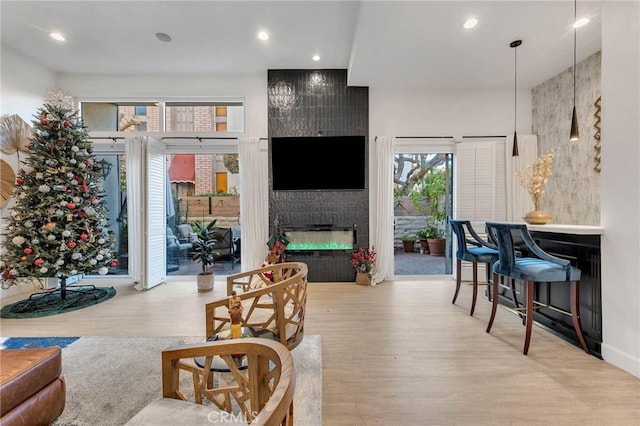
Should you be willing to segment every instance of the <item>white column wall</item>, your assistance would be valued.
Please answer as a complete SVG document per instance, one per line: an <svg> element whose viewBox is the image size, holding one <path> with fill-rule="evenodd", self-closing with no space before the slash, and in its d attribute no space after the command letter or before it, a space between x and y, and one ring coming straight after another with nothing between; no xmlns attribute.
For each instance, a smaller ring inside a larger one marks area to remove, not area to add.
<svg viewBox="0 0 640 426"><path fill-rule="evenodd" d="M113 99L132 98L176 97L187 98L192 97L243 98L245 105L245 133L250 136L261 137L267 137L267 71L263 73L254 75L177 75L173 76L125 75L66 74L60 74L58 78L60 87L74 96L81 98L109 98Z"/></svg>
<svg viewBox="0 0 640 426"><path fill-rule="evenodd" d="M370 105L370 136L453 136L457 138L463 136L492 136L512 134L514 130L514 90L459 90L399 91L395 89L379 87L370 87L369 93ZM519 90L517 111L518 117L517 130L519 134L531 134L531 90Z"/></svg>
<svg viewBox="0 0 640 426"><path fill-rule="evenodd" d="M640 168L640 75L640 4L636 2L602 2L602 161L601 184L601 223L605 229L602 241L602 297L603 337L602 354L604 359L640 378L640 261Z"/></svg>
<svg viewBox="0 0 640 426"><path fill-rule="evenodd" d="M55 89L56 81L56 76L54 72L8 48L2 46L0 81L0 115L17 114L30 125L37 108L42 106L44 97L49 90Z"/></svg>

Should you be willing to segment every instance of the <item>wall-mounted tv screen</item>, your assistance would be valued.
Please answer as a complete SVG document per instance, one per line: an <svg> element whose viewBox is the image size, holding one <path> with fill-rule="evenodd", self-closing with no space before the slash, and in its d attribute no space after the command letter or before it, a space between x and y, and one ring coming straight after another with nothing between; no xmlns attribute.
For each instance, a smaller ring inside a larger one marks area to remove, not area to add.
<svg viewBox="0 0 640 426"><path fill-rule="evenodd" d="M272 182L274 191L305 190L360 190L365 189L366 152L365 136L319 136L317 137L272 137L271 144Z"/></svg>

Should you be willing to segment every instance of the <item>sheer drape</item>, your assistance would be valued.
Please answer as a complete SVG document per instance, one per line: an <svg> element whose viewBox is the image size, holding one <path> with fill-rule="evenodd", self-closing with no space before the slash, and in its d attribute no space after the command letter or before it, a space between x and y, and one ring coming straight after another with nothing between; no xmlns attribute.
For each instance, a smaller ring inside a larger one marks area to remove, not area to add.
<svg viewBox="0 0 640 426"><path fill-rule="evenodd" d="M514 222L522 222L522 217L534 209L534 205L530 195L526 189L519 182L517 173L526 171L528 165L532 164L537 157L537 136L533 135L518 135L518 144L519 156L512 158L513 136L511 135L507 137L505 148L506 159L505 164L507 199L507 221Z"/></svg>
<svg viewBox="0 0 640 426"><path fill-rule="evenodd" d="M140 284L141 280L142 263L141 252L143 241L143 234L141 216L142 196L143 190L142 186L143 142L144 137L138 136L126 136L125 141L126 167L127 218L128 240L128 271L134 282ZM142 289L138 284L137 289Z"/></svg>
<svg viewBox="0 0 640 426"><path fill-rule="evenodd" d="M241 232L241 263L243 271L260 267L266 255L266 248L265 244L268 238L268 144L266 140L250 137L240 137L238 146L239 152L240 195L240 206L241 216L240 220Z"/></svg>
<svg viewBox="0 0 640 426"><path fill-rule="evenodd" d="M372 286L392 277L394 272L393 219L393 180L394 138L388 137L376 137L371 146L370 152L371 156L370 179L370 224L371 246L375 247L377 255L376 269L372 281Z"/></svg>

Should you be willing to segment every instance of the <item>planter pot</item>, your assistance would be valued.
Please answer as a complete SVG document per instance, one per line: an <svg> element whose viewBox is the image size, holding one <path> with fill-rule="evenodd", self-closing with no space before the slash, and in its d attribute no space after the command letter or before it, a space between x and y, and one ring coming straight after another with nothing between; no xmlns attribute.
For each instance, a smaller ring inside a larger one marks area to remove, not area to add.
<svg viewBox="0 0 640 426"><path fill-rule="evenodd" d="M430 250L427 238L420 238L420 243L423 250L423 254L430 254Z"/></svg>
<svg viewBox="0 0 640 426"><path fill-rule="evenodd" d="M369 273L363 272L357 272L356 275L356 284L360 285L369 286L371 285L371 276Z"/></svg>
<svg viewBox="0 0 640 426"><path fill-rule="evenodd" d="M415 241L402 241L404 251L407 252L412 252L414 251Z"/></svg>
<svg viewBox="0 0 640 426"><path fill-rule="evenodd" d="M543 211L538 210L534 210L529 212L523 217L524 221L530 224L545 224L551 221L552 217L550 213Z"/></svg>
<svg viewBox="0 0 640 426"><path fill-rule="evenodd" d="M197 275L197 287L199 292L204 292L213 290L214 286L214 277L215 277L213 272L208 272L206 273L201 273Z"/></svg>
<svg viewBox="0 0 640 426"><path fill-rule="evenodd" d="M429 238L427 240L429 248L430 254L434 256L443 256L445 252L445 239L441 238Z"/></svg>

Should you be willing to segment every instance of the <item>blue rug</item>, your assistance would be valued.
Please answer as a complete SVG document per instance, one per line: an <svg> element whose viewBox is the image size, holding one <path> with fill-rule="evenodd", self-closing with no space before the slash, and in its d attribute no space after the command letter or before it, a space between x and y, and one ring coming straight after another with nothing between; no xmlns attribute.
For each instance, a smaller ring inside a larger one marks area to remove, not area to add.
<svg viewBox="0 0 640 426"><path fill-rule="evenodd" d="M13 337L5 339L1 344L2 349L11 349L34 348L42 348L55 346L59 346L60 348L64 348L76 341L80 337Z"/></svg>

